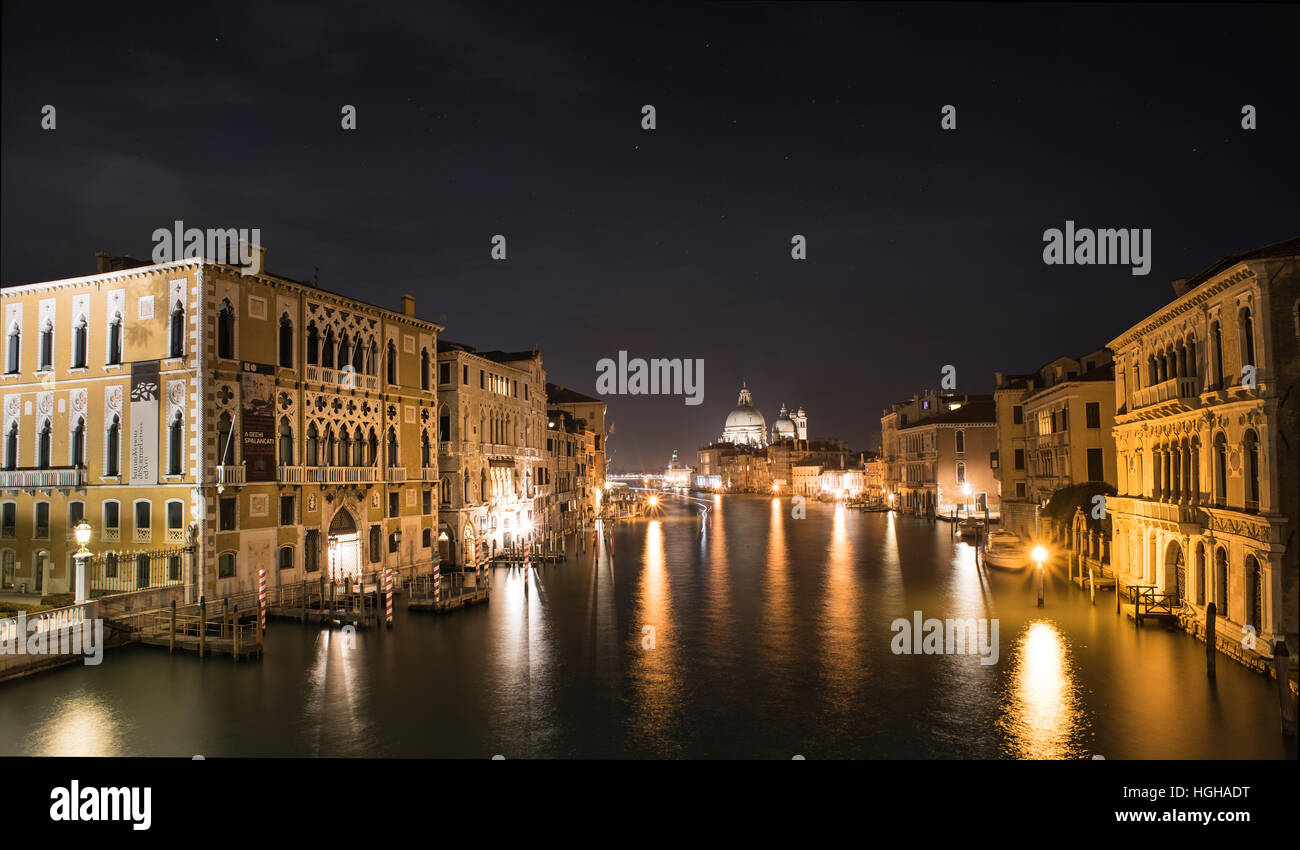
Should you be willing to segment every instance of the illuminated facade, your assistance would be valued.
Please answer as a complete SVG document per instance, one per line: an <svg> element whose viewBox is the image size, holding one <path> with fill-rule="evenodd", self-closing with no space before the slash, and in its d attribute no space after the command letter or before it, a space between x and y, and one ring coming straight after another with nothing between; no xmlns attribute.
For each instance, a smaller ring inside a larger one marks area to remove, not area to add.
<svg viewBox="0 0 1300 850"><path fill-rule="evenodd" d="M1000 510L1000 492L993 465L997 450L997 426L993 396L927 393L894 405L881 416L882 444L880 461L884 479L883 485L887 499L892 495L892 507L921 515L943 515L970 510L998 515Z"/></svg>
<svg viewBox="0 0 1300 850"><path fill-rule="evenodd" d="M433 449L436 399L430 380L439 325L415 317L414 299L406 295L398 312L321 290L311 284L197 259L158 264L102 257L96 275L7 288L0 292L7 356L0 384L4 413L5 453L0 478L0 585L48 593L72 589L71 528L83 515L92 527L91 550L99 554L94 591L183 584L187 596L218 596L253 589L263 568L273 585L326 575L339 579L387 566L416 571L432 569L438 459Z"/></svg>
<svg viewBox="0 0 1300 850"><path fill-rule="evenodd" d="M1284 638L1296 646L1297 527L1300 472L1296 457L1300 421L1294 395L1300 372L1300 238L1222 260L1193 278L1174 282L1175 299L1116 338L1109 346L1115 353L1115 430L1119 495L1107 501L1112 523L1112 560L1120 584L1149 586L1174 596L1185 627L1203 633L1208 603L1216 604L1218 647L1249 662L1271 654L1275 640Z"/></svg>

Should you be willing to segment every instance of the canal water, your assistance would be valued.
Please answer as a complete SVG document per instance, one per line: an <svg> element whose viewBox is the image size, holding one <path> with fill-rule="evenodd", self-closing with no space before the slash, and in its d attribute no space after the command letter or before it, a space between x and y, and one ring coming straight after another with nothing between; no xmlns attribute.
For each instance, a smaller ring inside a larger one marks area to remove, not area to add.
<svg viewBox="0 0 1300 850"><path fill-rule="evenodd" d="M1095 606L1055 568L1047 583L1045 608L1037 607L1033 574L977 569L971 547L951 540L949 525L810 502L805 518L792 519L789 499L714 497L706 526L693 503L667 499L659 516L620 523L614 531L614 558L593 538L566 562L523 571L495 568L491 603L440 617L398 610L395 629L355 633L273 621L262 663L232 663L139 646L112 652L99 667L76 665L0 686L0 755L608 758L1094 758L1294 758L1282 742L1273 683L1221 657L1216 681L1206 679L1204 644L1153 624L1140 628L1115 613L1112 594L1100 594ZM995 620L998 652L926 654L895 653L905 641L892 626L915 618Z"/></svg>

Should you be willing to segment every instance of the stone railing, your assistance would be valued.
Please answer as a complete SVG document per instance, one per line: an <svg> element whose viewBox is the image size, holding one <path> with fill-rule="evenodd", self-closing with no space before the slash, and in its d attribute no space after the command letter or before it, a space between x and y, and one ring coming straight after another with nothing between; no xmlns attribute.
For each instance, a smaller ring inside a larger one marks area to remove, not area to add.
<svg viewBox="0 0 1300 850"><path fill-rule="evenodd" d="M223 486L240 486L246 483L246 473L243 463L235 465L218 465L216 468L216 474L217 484Z"/></svg>
<svg viewBox="0 0 1300 850"><path fill-rule="evenodd" d="M356 467L336 466L318 467L304 467L306 483L329 484L352 484L377 483L380 479L379 469L372 467Z"/></svg>
<svg viewBox="0 0 1300 850"><path fill-rule="evenodd" d="M66 468L20 469L0 470L0 489L25 489L29 490L40 489L81 488L85 486L87 477L85 467L68 467Z"/></svg>
<svg viewBox="0 0 1300 850"><path fill-rule="evenodd" d="M1137 390L1130 394L1130 410L1136 410L1171 400L1185 400L1188 404L1199 398L1198 387L1199 379L1195 377L1177 377L1152 386Z"/></svg>

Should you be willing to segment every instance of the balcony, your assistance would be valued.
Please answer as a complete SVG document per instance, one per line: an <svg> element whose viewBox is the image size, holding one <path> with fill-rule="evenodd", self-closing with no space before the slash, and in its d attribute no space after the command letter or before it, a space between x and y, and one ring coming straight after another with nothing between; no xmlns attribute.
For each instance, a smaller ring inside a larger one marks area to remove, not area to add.
<svg viewBox="0 0 1300 850"><path fill-rule="evenodd" d="M374 467L343 467L339 466L321 467L304 467L305 479L306 483L327 484L360 484L375 483L380 480L379 470Z"/></svg>
<svg viewBox="0 0 1300 850"><path fill-rule="evenodd" d="M237 465L218 465L216 468L216 476L217 484L222 487L237 486L243 486L246 482L246 474L244 465L242 463Z"/></svg>
<svg viewBox="0 0 1300 850"><path fill-rule="evenodd" d="M121 540L121 533L120 528L106 528L101 529L99 536L100 543L119 543Z"/></svg>
<svg viewBox="0 0 1300 850"><path fill-rule="evenodd" d="M185 534L185 529L181 528L167 528L165 534L165 542L168 544L180 545L186 543Z"/></svg>
<svg viewBox="0 0 1300 850"><path fill-rule="evenodd" d="M425 467L421 471L421 480L424 482L431 482L435 483L439 481L439 471L437 468Z"/></svg>
<svg viewBox="0 0 1300 850"><path fill-rule="evenodd" d="M389 467L387 470L386 479L388 483L404 483L407 479L407 473L405 467Z"/></svg>
<svg viewBox="0 0 1300 850"><path fill-rule="evenodd" d="M1198 377L1177 377L1152 386L1140 389L1130 394L1130 412L1142 410L1146 413L1170 413L1194 409L1199 403ZM1145 408L1156 408L1149 411Z"/></svg>
<svg viewBox="0 0 1300 850"><path fill-rule="evenodd" d="M136 527L133 532L133 542L138 543L148 543L152 542L151 528L140 528Z"/></svg>
<svg viewBox="0 0 1300 850"><path fill-rule="evenodd" d="M438 454L441 456L450 456L452 453L452 443L447 441L443 441L438 443Z"/></svg>
<svg viewBox="0 0 1300 850"><path fill-rule="evenodd" d="M64 468L20 469L0 470L0 489L9 490L42 490L80 488L85 488L87 476L85 468L75 467Z"/></svg>
<svg viewBox="0 0 1300 850"><path fill-rule="evenodd" d="M280 484L303 484L306 480L306 476L304 467L296 466L279 466L277 469L277 479Z"/></svg>

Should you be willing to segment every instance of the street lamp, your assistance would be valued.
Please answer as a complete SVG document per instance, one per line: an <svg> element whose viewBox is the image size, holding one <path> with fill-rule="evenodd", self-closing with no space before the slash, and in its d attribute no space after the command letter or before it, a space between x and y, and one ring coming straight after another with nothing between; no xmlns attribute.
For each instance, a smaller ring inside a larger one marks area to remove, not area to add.
<svg viewBox="0 0 1300 850"><path fill-rule="evenodd" d="M1043 564L1047 560L1048 556L1047 550L1041 545L1036 545L1031 552L1031 559L1037 563L1037 586L1038 598L1037 603L1038 607L1044 607L1044 577Z"/></svg>
<svg viewBox="0 0 1300 850"><path fill-rule="evenodd" d="M91 537L92 527L84 517L73 527L74 538L80 548L74 555L74 560L76 567L75 602L80 603L86 602L89 597L89 584L85 561L93 555L87 547L87 545Z"/></svg>

